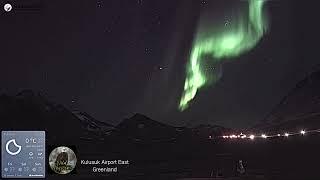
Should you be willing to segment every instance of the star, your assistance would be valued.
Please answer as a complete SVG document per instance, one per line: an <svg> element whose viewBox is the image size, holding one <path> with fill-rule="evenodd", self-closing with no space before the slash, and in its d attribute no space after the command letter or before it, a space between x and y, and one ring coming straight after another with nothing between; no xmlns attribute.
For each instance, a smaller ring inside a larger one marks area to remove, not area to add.
<svg viewBox="0 0 320 180"><path fill-rule="evenodd" d="M145 54L150 54L152 50L151 48L145 48Z"/></svg>
<svg viewBox="0 0 320 180"><path fill-rule="evenodd" d="M225 22L225 26L229 26L230 23L229 20L226 20Z"/></svg>
<svg viewBox="0 0 320 180"><path fill-rule="evenodd" d="M99 8L102 7L102 3L103 2L99 1L98 0L97 5Z"/></svg>

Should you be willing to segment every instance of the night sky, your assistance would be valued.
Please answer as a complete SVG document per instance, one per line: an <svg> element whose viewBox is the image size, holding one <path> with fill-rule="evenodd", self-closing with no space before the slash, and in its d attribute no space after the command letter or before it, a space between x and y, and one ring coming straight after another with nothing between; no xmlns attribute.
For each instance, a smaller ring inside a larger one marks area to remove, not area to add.
<svg viewBox="0 0 320 180"><path fill-rule="evenodd" d="M57 0L53 1L29 1L40 5L40 11L15 11L14 6L12 12L6 13L2 10L0 19L1 25L0 31L2 36L0 73L1 93L15 94L24 89L30 89L43 92L52 101L63 104L70 109L77 109L87 112L99 120L115 124L137 112L145 114L153 119L173 125L188 126L206 123L216 124L231 127L248 127L263 119L271 110L320 60L308 57L301 48L309 37L303 34L314 30L310 16L305 14L300 5L289 0L273 0L267 2L266 7L270 25L268 32L253 50L238 57L236 61L231 61L223 64L221 80L214 86L210 86L201 90L189 108L183 112L178 112L178 104L182 93L185 74L185 68L196 29L201 20L213 27L218 22L228 22L230 9L237 8L239 1L213 0L100 0L68 1ZM311 23L309 27L304 26Z"/></svg>

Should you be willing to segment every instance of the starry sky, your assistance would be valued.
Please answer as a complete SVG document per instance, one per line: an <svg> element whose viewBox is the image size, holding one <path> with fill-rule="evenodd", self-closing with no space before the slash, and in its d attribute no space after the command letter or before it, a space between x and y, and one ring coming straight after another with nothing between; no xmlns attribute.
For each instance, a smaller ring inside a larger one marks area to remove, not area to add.
<svg viewBox="0 0 320 180"><path fill-rule="evenodd" d="M267 2L266 8L270 23L270 28L267 34L255 48L234 61L223 64L220 81L213 87L208 87L202 90L189 108L181 113L177 109L183 88L185 69L195 32L201 21L213 28L218 23L228 23L232 17L232 9L237 9L240 1L210 0L127 0L41 1L33 1L29 3L37 4L38 10L14 10L8 13L1 11L1 62L0 71L1 93L15 94L24 89L30 89L43 92L51 100L62 104L71 109L79 109L88 113L99 120L115 124L137 112L145 114L155 120L178 126L191 126L199 124L216 124L231 127L248 127L263 119L270 111L288 92L301 79L318 63L304 48L313 46L308 42L313 38L302 34L315 32L313 16L314 11L305 11L313 5L304 3L303 5L287 0L272 0Z"/></svg>

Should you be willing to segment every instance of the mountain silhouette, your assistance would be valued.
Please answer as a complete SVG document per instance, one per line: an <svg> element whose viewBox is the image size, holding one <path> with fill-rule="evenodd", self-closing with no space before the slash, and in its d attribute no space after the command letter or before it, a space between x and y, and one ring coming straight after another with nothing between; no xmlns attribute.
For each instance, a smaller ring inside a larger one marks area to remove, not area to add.
<svg viewBox="0 0 320 180"><path fill-rule="evenodd" d="M0 108L1 130L22 130L26 131L31 130L42 130L46 131L46 137L52 141L58 140L59 142L66 141L70 141L79 140L80 137L83 136L84 129L83 125L77 116L63 106L62 105L51 102L44 96L40 93L37 93L31 90L24 90L15 96L9 96L5 94L0 95Z"/></svg>
<svg viewBox="0 0 320 180"><path fill-rule="evenodd" d="M317 70L311 73L305 78L296 84L296 86L289 92L287 96L283 98L277 106L269 113L267 117L258 124L253 127L253 129L275 130L286 129L299 130L297 129L305 128L309 129L320 128L320 120L319 122L320 114L320 68Z"/></svg>
<svg viewBox="0 0 320 180"><path fill-rule="evenodd" d="M174 127L156 121L144 115L138 113L130 117L125 119L116 126L117 132L121 134L122 136L126 136L137 141L155 141L168 140L176 138L180 132Z"/></svg>

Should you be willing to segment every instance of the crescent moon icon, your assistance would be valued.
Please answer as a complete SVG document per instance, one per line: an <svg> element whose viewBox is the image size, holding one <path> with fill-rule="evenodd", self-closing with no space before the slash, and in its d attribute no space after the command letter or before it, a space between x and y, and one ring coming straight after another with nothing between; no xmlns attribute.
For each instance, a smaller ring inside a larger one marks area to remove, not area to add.
<svg viewBox="0 0 320 180"><path fill-rule="evenodd" d="M9 140L6 144L6 151L11 155L15 155L19 154L21 150L21 146L17 144L15 139L13 139ZM19 149L15 152L11 152L9 149L10 142L11 144L12 142L14 146L18 148Z"/></svg>

